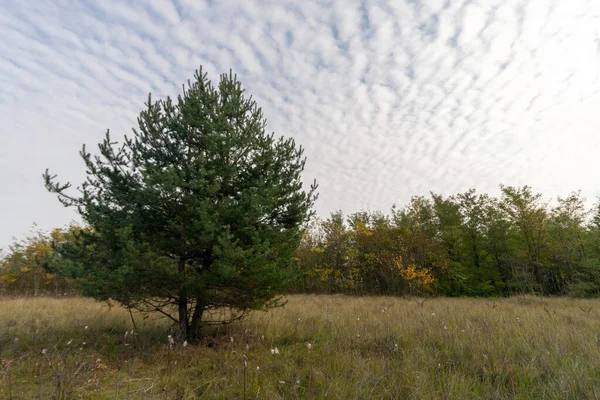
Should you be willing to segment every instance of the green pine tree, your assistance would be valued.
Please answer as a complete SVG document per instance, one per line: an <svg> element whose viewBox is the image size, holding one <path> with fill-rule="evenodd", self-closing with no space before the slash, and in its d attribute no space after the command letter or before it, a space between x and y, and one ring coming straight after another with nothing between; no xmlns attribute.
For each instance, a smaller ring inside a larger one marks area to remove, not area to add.
<svg viewBox="0 0 600 400"><path fill-rule="evenodd" d="M121 144L112 141L108 133L99 147L100 156L92 156L84 147L80 153L86 165L87 179L79 188L80 196L67 194L70 184L59 184L47 170L44 176L46 186L66 206L75 207L89 228L79 234L75 242L56 245L56 259L48 267L66 276L78 278L84 294L101 300L111 298L128 307L162 313L178 324L187 340L198 340L202 326L240 319L248 310L278 305L278 296L296 277L291 263L294 252L300 242L302 226L312 215L316 183L307 192L302 189L301 175L305 166L303 151L292 139L277 138L265 132L266 120L253 99L245 97L241 84L232 73L222 75L218 87L213 87L201 69L174 102L171 98L154 102L150 98L138 119L139 128ZM213 320L207 311L224 308L231 311L226 319Z"/></svg>

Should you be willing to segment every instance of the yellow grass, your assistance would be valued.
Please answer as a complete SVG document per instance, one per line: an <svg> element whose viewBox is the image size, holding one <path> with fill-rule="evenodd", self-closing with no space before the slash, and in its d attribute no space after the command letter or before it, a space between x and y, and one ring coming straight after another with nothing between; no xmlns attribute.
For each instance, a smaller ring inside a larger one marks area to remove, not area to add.
<svg viewBox="0 0 600 400"><path fill-rule="evenodd" d="M600 399L599 301L524 297L498 300L468 299L434 299L425 301L385 297L356 298L341 296L291 296L285 308L252 314L246 321L214 331L202 346L185 346L178 339L172 349L167 342L171 323L163 319L135 317L139 331L124 336L133 326L126 310L85 299L13 299L0 301L0 399L188 399L201 398L234 399L321 399Z"/></svg>

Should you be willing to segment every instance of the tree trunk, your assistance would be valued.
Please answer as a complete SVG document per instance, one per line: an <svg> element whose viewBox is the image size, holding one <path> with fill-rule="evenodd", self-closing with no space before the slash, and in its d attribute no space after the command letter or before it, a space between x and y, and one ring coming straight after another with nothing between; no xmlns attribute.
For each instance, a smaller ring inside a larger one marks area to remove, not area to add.
<svg viewBox="0 0 600 400"><path fill-rule="evenodd" d="M476 238L476 234L473 232L471 232L472 246L474 261L474 263L478 271L480 270L479 250L477 246Z"/></svg>
<svg viewBox="0 0 600 400"><path fill-rule="evenodd" d="M200 333L201 323L205 305L201 297L198 297L196 303L192 316L191 322L187 334L187 341L192 342L197 341L200 337Z"/></svg>
<svg viewBox="0 0 600 400"><path fill-rule="evenodd" d="M181 334L187 336L189 331L188 316L187 301L187 297L183 296L180 296L178 302L178 317Z"/></svg>
<svg viewBox="0 0 600 400"><path fill-rule="evenodd" d="M39 293L40 282L41 278L40 278L39 274L34 272L33 276L34 288L34 297L38 297Z"/></svg>
<svg viewBox="0 0 600 400"><path fill-rule="evenodd" d="M185 260L180 259L178 263L178 274L180 278L180 286L178 304L178 318L181 334L186 336L189 334L188 313L188 300L187 295L182 288L185 282Z"/></svg>

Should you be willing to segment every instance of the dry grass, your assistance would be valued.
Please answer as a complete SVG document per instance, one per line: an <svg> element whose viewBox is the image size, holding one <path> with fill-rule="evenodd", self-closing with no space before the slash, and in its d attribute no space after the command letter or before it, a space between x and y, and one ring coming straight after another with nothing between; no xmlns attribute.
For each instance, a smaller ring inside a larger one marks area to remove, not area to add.
<svg viewBox="0 0 600 400"><path fill-rule="evenodd" d="M254 399L330 398L335 399L583 399L600 398L599 323L600 301L522 297L490 301L481 299L435 299L424 301L383 297L355 298L340 296L292 296L284 308L254 314L245 321L214 332L203 346L185 346L177 340L173 348L168 345L169 324L166 320L136 317L139 331L124 336L133 326L126 310L85 299L16 299L0 301L0 399L191 399L195 398Z"/></svg>

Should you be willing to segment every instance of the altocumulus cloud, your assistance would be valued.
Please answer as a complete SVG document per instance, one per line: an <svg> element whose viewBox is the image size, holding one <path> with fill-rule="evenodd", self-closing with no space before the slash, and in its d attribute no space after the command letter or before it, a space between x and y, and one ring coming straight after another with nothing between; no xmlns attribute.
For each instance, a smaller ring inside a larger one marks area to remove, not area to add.
<svg viewBox="0 0 600 400"><path fill-rule="evenodd" d="M462 1L431 0L233 1L166 0L126 1L1 1L0 5L0 185L1 228L0 245L8 244L12 235L22 235L34 220L44 229L63 225L75 216L44 191L40 173L48 166L65 180L82 182L83 170L77 152L82 144L95 145L108 127L117 139L130 131L149 91L156 97L178 94L181 83L201 64L213 79L232 68L263 108L269 120L268 130L294 138L305 147L308 158L306 181L316 177L321 186L318 210L322 216L333 210L387 209L393 203L404 204L411 196L432 190L445 195L473 188L497 195L497 184L530 185L547 195L565 194L579 188L590 199L600 194L598 167L600 107L600 2L593 0L484 0Z"/></svg>

